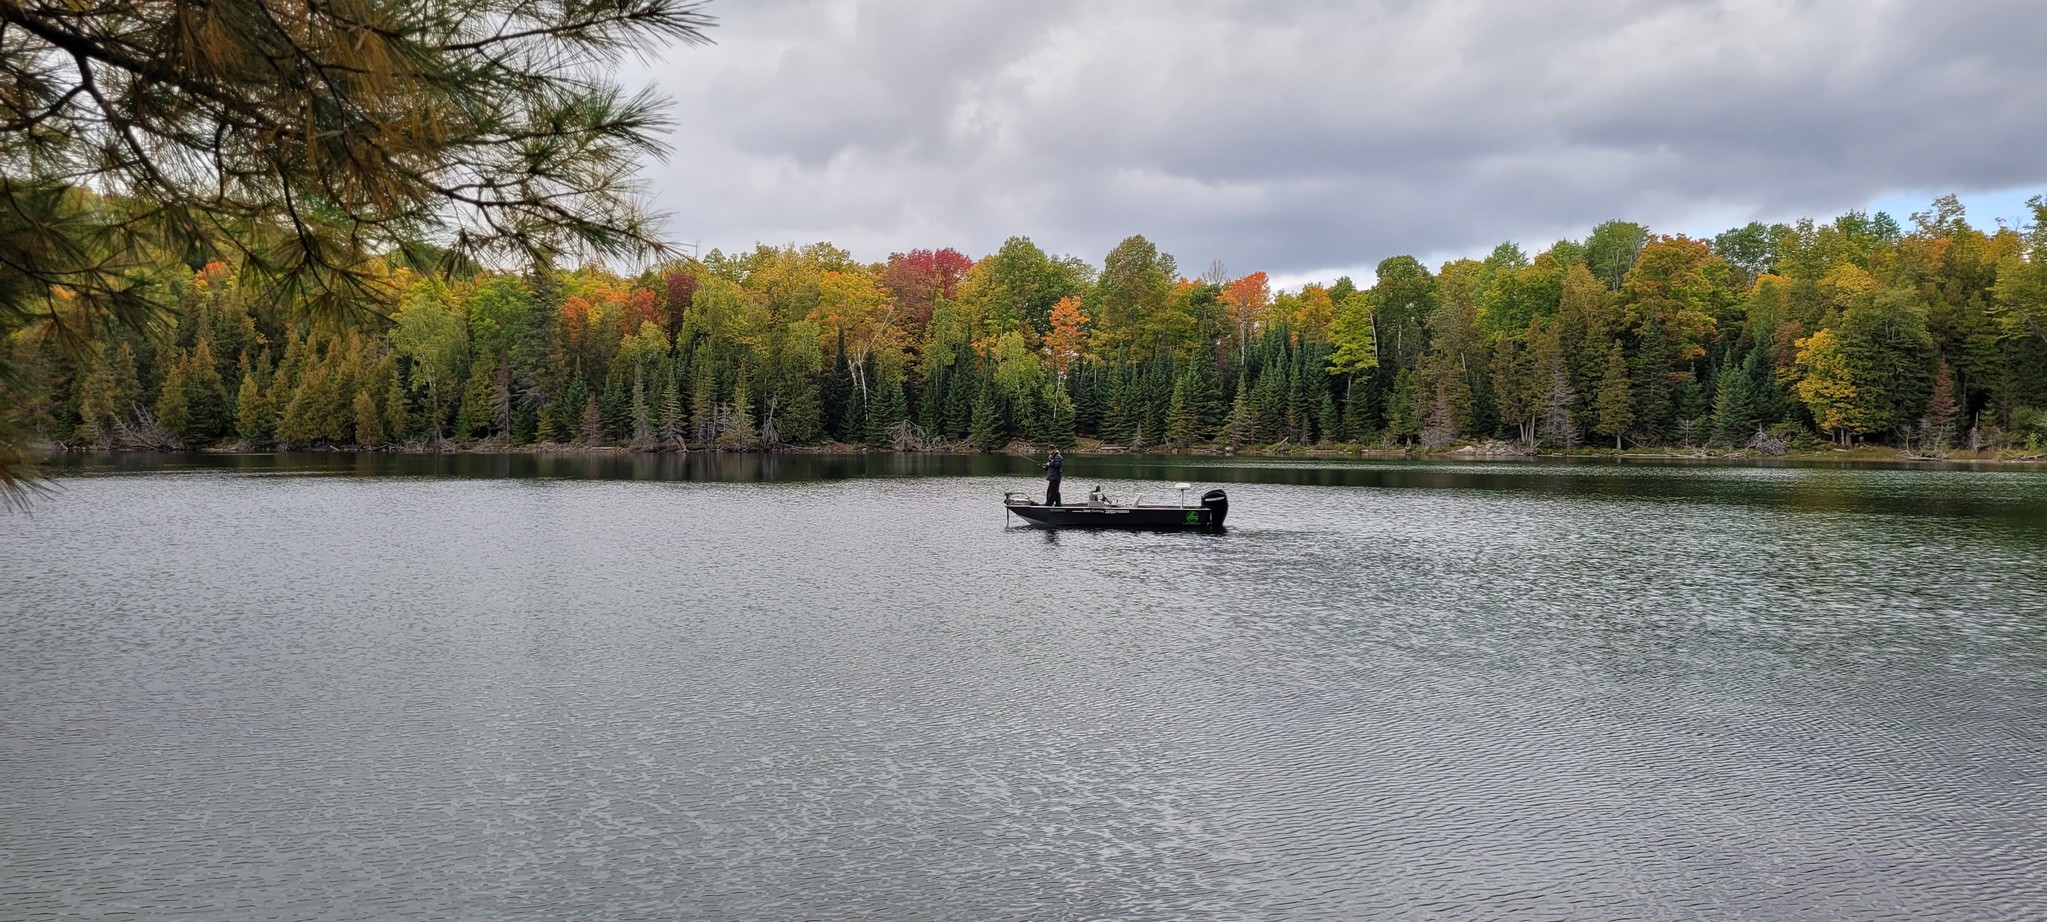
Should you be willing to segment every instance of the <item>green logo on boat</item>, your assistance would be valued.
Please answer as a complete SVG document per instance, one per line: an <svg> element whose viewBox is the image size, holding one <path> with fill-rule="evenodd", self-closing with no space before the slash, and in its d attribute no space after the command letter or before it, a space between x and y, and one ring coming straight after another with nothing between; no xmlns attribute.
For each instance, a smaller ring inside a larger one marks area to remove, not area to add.
<svg viewBox="0 0 2047 922"><path fill-rule="evenodd" d="M1186 522L1191 523L1198 523L1199 520L1198 511L1188 511L1186 518Z"/></svg>

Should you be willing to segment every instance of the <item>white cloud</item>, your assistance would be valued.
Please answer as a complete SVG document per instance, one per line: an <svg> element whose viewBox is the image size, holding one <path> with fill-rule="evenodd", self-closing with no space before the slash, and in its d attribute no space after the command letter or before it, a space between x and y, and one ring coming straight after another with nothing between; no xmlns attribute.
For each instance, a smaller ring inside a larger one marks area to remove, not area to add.
<svg viewBox="0 0 2047 922"><path fill-rule="evenodd" d="M1604 0L1600 2L1167 3L819 2L750 5L722 0L714 48L669 50L628 82L654 82L677 99L674 155L651 172L678 239L719 247L830 239L868 260L916 247L952 246L981 255L1015 233L1095 261L1126 234L1144 233L1194 271L1219 258L1233 269L1305 279L1333 267L1368 267L1387 255L1480 252L1509 237L1534 249L1615 216L1671 231L1707 232L1749 220L1831 215L1916 189L1974 192L2047 187L2047 27L2024 0L1972 3Z"/></svg>

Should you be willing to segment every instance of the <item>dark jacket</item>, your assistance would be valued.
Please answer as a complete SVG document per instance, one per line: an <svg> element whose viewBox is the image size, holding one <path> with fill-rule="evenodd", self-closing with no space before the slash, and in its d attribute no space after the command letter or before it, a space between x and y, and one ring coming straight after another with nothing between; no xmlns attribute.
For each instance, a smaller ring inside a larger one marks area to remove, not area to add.
<svg viewBox="0 0 2047 922"><path fill-rule="evenodd" d="M1042 465L1046 471L1046 479L1051 482L1059 482L1062 477L1061 469L1063 464L1063 457L1055 455Z"/></svg>

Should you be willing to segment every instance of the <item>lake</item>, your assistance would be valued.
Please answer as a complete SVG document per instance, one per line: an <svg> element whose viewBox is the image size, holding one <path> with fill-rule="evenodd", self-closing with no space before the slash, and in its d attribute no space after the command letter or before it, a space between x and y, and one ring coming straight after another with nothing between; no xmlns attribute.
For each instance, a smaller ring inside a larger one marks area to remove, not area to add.
<svg viewBox="0 0 2047 922"><path fill-rule="evenodd" d="M66 457L32 515L0 515L0 918L257 919L2034 919L2047 917L2047 472L1916 468L1389 462L1072 457L1065 488L1169 498L1176 480L1230 489L1226 534L1041 532L1004 520L1000 492L1041 487L1021 457L699 456L337 456Z"/></svg>

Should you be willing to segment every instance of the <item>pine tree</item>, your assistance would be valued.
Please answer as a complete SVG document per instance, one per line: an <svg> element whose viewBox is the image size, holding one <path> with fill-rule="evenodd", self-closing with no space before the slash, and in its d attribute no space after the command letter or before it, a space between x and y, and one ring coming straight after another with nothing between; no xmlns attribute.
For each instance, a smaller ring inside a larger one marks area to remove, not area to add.
<svg viewBox="0 0 2047 922"><path fill-rule="evenodd" d="M1347 388L1343 406L1344 441L1361 443L1370 441L1376 428L1376 409L1373 398L1376 391L1375 382L1372 378L1354 374Z"/></svg>
<svg viewBox="0 0 2047 922"><path fill-rule="evenodd" d="M600 415L607 443L627 441L632 437L634 423L631 390L625 383L622 376L624 369L615 369L608 377L600 403Z"/></svg>
<svg viewBox="0 0 2047 922"><path fill-rule="evenodd" d="M500 352L492 382L491 403L492 418L497 432L510 438L515 435L515 404L512 383L510 355Z"/></svg>
<svg viewBox="0 0 2047 922"><path fill-rule="evenodd" d="M692 418L696 432L696 440L700 443L708 444L714 441L718 434L718 410L719 404L715 372L706 350L700 350L697 360L693 363L694 371L690 397Z"/></svg>
<svg viewBox="0 0 2047 922"><path fill-rule="evenodd" d="M243 442L251 446L260 445L268 441L271 425L268 402L264 398L253 370L244 370L237 392L236 407L236 435Z"/></svg>
<svg viewBox="0 0 2047 922"><path fill-rule="evenodd" d="M994 451L1008 443L1007 434L1004 430L1001 412L992 383L984 383L974 403L969 437L972 444L984 451Z"/></svg>
<svg viewBox="0 0 2047 922"><path fill-rule="evenodd" d="M1250 388L1247 383L1246 372L1240 368L1238 380L1225 428L1225 437L1230 447L1234 449L1255 439L1255 425L1250 404Z"/></svg>
<svg viewBox="0 0 2047 922"><path fill-rule="evenodd" d="M172 361L160 391L160 396L154 408L154 414L157 424L181 440L187 437L191 420L187 400L187 362L182 355Z"/></svg>
<svg viewBox="0 0 2047 922"><path fill-rule="evenodd" d="M1335 399L1326 389L1321 396L1321 405L1317 416L1319 432L1318 442L1343 441L1344 430Z"/></svg>
<svg viewBox="0 0 2047 922"><path fill-rule="evenodd" d="M480 358L473 362L462 393L462 401L458 412L454 434L457 439L469 439L489 434L494 416L492 404L496 374L495 363Z"/></svg>
<svg viewBox="0 0 2047 922"><path fill-rule="evenodd" d="M383 384L383 410L385 431L392 442L403 442L410 431L410 415L408 411L406 390L399 376L394 362Z"/></svg>
<svg viewBox="0 0 2047 922"><path fill-rule="evenodd" d="M1166 435L1167 442L1173 446L1184 449L1195 440L1199 421L1194 410L1190 405L1188 374L1183 373L1175 383L1170 402Z"/></svg>
<svg viewBox="0 0 2047 922"><path fill-rule="evenodd" d="M976 411L978 370L969 357L963 355L953 366L956 370L947 383L944 416L944 437L950 440L966 439L972 431Z"/></svg>
<svg viewBox="0 0 2047 922"><path fill-rule="evenodd" d="M1633 396L1628 375L1628 366L1618 342L1609 342L1604 370L1595 402L1597 420L1593 430L1598 434L1612 436L1617 450L1622 447L1621 438L1633 423Z"/></svg>
<svg viewBox="0 0 2047 922"><path fill-rule="evenodd" d="M212 442L228 432L232 420L227 393L208 340L200 338L186 362L185 380L189 441Z"/></svg>
<svg viewBox="0 0 2047 922"><path fill-rule="evenodd" d="M1056 379L1048 382L1042 400L1046 408L1045 440L1050 446L1064 449L1072 447L1075 442L1076 413L1073 401Z"/></svg>
<svg viewBox="0 0 2047 922"><path fill-rule="evenodd" d="M660 397L658 435L663 444L669 446L680 446L687 431L685 414L675 374L664 375Z"/></svg>
<svg viewBox="0 0 2047 922"><path fill-rule="evenodd" d="M606 444L602 414L595 398L586 398L585 407L581 415L580 434L582 443L587 446L597 446Z"/></svg>
<svg viewBox="0 0 2047 922"><path fill-rule="evenodd" d="M1716 378L1717 390L1713 404L1713 436L1720 442L1733 446L1745 444L1759 427L1759 416L1754 384L1744 365L1736 363L1730 358L1722 367Z"/></svg>
<svg viewBox="0 0 2047 922"><path fill-rule="evenodd" d="M1387 436L1404 445L1419 436L1424 403L1421 376L1415 374L1413 369L1402 369L1396 374L1386 413Z"/></svg>
<svg viewBox="0 0 2047 922"><path fill-rule="evenodd" d="M631 447L637 450L647 450L655 445L655 432L652 408L648 401L643 373L635 369L631 397L631 408L632 426Z"/></svg>
<svg viewBox="0 0 2047 922"><path fill-rule="evenodd" d="M99 447L109 447L117 434L116 388L113 370L102 354L89 370L79 387L78 405L80 420L77 436L84 442Z"/></svg>
<svg viewBox="0 0 2047 922"><path fill-rule="evenodd" d="M1667 362L1669 342L1660 323L1652 315L1638 347L1633 370L1635 428L1652 439L1660 440L1666 436L1668 423L1674 409L1670 372Z"/></svg>
<svg viewBox="0 0 2047 922"><path fill-rule="evenodd" d="M743 384L735 388L733 399L726 414L727 422L721 428L716 439L718 445L743 450L755 447L760 438Z"/></svg>
<svg viewBox="0 0 2047 922"><path fill-rule="evenodd" d="M870 424L872 416L868 389L856 386L850 390L844 402L843 417L838 423L843 439L849 442L871 442L872 436Z"/></svg>
<svg viewBox="0 0 2047 922"><path fill-rule="evenodd" d="M895 430L899 424L907 420L908 412L901 381L885 381L876 385L873 401L868 404L868 415L864 429L864 440L870 447L883 448L893 447Z"/></svg>
<svg viewBox="0 0 2047 922"><path fill-rule="evenodd" d="M1955 401L1951 370L1944 359L1937 366L1930 396L1921 421L1922 440L1931 451L1938 452L1945 450L1953 433L1953 425L1960 413L1960 408Z"/></svg>
<svg viewBox="0 0 2047 922"><path fill-rule="evenodd" d="M381 444L385 441L384 422L376 401L367 391L358 391L352 403L355 419L354 438L357 445L366 447Z"/></svg>
<svg viewBox="0 0 2047 922"><path fill-rule="evenodd" d="M123 341L112 363L112 384L111 399L116 416L122 420L132 419L144 398L138 375L136 354L130 342Z"/></svg>

